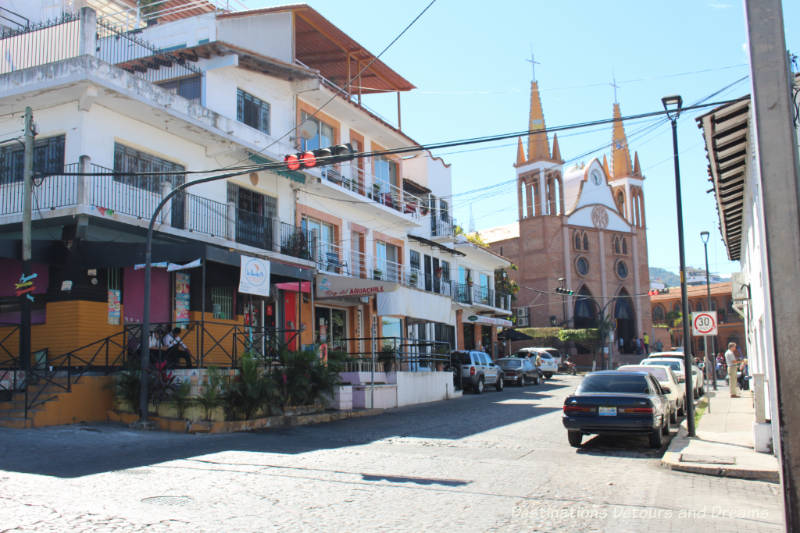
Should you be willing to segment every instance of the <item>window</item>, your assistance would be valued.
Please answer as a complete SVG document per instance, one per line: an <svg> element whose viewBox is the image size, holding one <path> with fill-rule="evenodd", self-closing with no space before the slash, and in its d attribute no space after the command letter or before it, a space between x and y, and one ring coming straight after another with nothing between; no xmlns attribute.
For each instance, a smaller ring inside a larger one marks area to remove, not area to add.
<svg viewBox="0 0 800 533"><path fill-rule="evenodd" d="M115 142L114 165L114 171L122 173L114 176L113 180L122 183L160 195L162 183L170 183L173 187L182 184L185 178L184 174L173 174L185 170L184 166L133 149ZM140 173L150 173L146 175L137 175ZM161 172L165 174L157 174Z"/></svg>
<svg viewBox="0 0 800 533"><path fill-rule="evenodd" d="M157 84L162 88L189 100L199 103L201 101L202 81L202 77L199 75Z"/></svg>
<svg viewBox="0 0 800 533"><path fill-rule="evenodd" d="M421 268L420 257L420 253L411 249L410 254L410 269L413 271L419 271Z"/></svg>
<svg viewBox="0 0 800 533"><path fill-rule="evenodd" d="M619 254L621 253L620 238L616 235L613 239L613 245L614 253Z"/></svg>
<svg viewBox="0 0 800 533"><path fill-rule="evenodd" d="M318 119L303 111L301 114L301 122L300 127L301 131L309 131L315 134L307 139L301 136L301 150L314 150L320 148L324 148L335 144L334 128Z"/></svg>
<svg viewBox="0 0 800 533"><path fill-rule="evenodd" d="M622 253L623 255L627 255L628 253L627 244L627 240L623 236L622 241Z"/></svg>
<svg viewBox="0 0 800 533"><path fill-rule="evenodd" d="M380 279L392 281L397 281L399 277L398 247L381 241L376 241L376 270L381 272Z"/></svg>
<svg viewBox="0 0 800 533"><path fill-rule="evenodd" d="M240 89L237 89L237 120L268 134L270 133L270 105L256 97Z"/></svg>
<svg viewBox="0 0 800 533"><path fill-rule="evenodd" d="M575 266L576 264L576 269L580 275L584 276L588 274L589 270L589 264L588 260L584 257L579 257L576 261Z"/></svg>
<svg viewBox="0 0 800 533"><path fill-rule="evenodd" d="M440 219L444 221L448 221L449 219L449 207L447 202L443 200L440 199L439 202Z"/></svg>
<svg viewBox="0 0 800 533"><path fill-rule="evenodd" d="M46 175L51 174L58 174L63 172L65 161L64 150L66 136L62 135L35 141L33 162L34 174ZM0 149L0 185L23 181L24 163L24 148L18 142Z"/></svg>
<svg viewBox="0 0 800 533"><path fill-rule="evenodd" d="M440 267L442 270L442 282L448 282L449 284L450 278L450 264L446 261L442 261L440 265Z"/></svg>
<svg viewBox="0 0 800 533"><path fill-rule="evenodd" d="M309 239L309 252L311 257L316 257L321 266L322 271L328 269L328 254L332 254L338 256L338 248L335 243L334 225L330 224L308 217L303 216L301 226L304 234L312 233L316 235L316 240L318 247L318 254L313 250L314 242L313 238Z"/></svg>
<svg viewBox="0 0 800 533"><path fill-rule="evenodd" d="M659 324L666 322L666 316L664 308L660 305L656 305L653 309L652 316L653 322Z"/></svg>
<svg viewBox="0 0 800 533"><path fill-rule="evenodd" d="M576 231L574 234L574 248L577 250L581 250L581 240L580 233Z"/></svg>
<svg viewBox="0 0 800 533"><path fill-rule="evenodd" d="M583 250L588 251L589 249L589 242L587 234L584 232L582 237L583 239Z"/></svg>
<svg viewBox="0 0 800 533"><path fill-rule="evenodd" d="M619 260L616 265L616 272L619 278L623 279L627 278L629 272L627 265L625 261Z"/></svg>
<svg viewBox="0 0 800 533"><path fill-rule="evenodd" d="M347 350L346 339L347 335L346 333L347 315L346 311L341 309L322 307L315 307L315 342L320 343L328 343L332 350Z"/></svg>
<svg viewBox="0 0 800 533"><path fill-rule="evenodd" d="M229 287L212 287L210 291L211 293L211 299L213 318L218 319L233 319L233 288Z"/></svg>
<svg viewBox="0 0 800 533"><path fill-rule="evenodd" d="M377 157L373 159L374 165L376 183L381 193L391 193L393 189L397 189L397 164L393 161L387 158L381 157Z"/></svg>

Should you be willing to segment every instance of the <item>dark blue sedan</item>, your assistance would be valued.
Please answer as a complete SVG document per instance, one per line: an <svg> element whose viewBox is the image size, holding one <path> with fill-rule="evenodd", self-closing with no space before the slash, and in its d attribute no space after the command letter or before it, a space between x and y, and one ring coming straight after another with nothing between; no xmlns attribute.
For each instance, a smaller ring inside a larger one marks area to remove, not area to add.
<svg viewBox="0 0 800 533"><path fill-rule="evenodd" d="M645 372L600 371L588 374L574 393L565 399L563 410L563 423L567 431L569 443L574 447L580 447L584 434L615 435L645 434L649 436L651 448L661 448L664 436L669 434L669 401L657 381Z"/></svg>

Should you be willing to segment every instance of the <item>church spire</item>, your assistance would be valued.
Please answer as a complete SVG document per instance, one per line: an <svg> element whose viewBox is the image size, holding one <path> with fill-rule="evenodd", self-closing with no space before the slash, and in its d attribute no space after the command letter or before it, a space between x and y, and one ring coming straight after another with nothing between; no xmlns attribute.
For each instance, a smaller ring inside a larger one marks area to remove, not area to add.
<svg viewBox="0 0 800 533"><path fill-rule="evenodd" d="M554 134L552 157L551 159L555 161L562 161L559 144L558 141L557 134Z"/></svg>
<svg viewBox="0 0 800 533"><path fill-rule="evenodd" d="M634 162L633 175L640 177L641 175L641 169L639 160L638 156L638 152L634 152Z"/></svg>
<svg viewBox="0 0 800 533"><path fill-rule="evenodd" d="M615 103L613 109L613 117L615 120L613 124L612 151L612 158L613 178L616 179L626 177L631 175L631 162L629 150L623 124L621 117L620 107L618 103Z"/></svg>
<svg viewBox="0 0 800 533"><path fill-rule="evenodd" d="M603 168L607 177L610 179L610 177L611 177L607 158L605 154L604 153L603 160Z"/></svg>
<svg viewBox="0 0 800 533"><path fill-rule="evenodd" d="M517 155L516 162L516 166L519 166L525 163L526 160L522 140L520 136L518 139Z"/></svg>
<svg viewBox="0 0 800 533"><path fill-rule="evenodd" d="M528 135L528 161L546 160L550 158L549 142L545 131L545 125L538 85L537 81L531 81L531 97L529 123L529 130L536 132Z"/></svg>

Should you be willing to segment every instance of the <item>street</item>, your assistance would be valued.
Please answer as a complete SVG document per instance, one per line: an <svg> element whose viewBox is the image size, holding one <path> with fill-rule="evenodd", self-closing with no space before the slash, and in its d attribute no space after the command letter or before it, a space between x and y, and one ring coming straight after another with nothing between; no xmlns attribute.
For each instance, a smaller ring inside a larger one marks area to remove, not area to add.
<svg viewBox="0 0 800 533"><path fill-rule="evenodd" d="M137 432L111 425L69 426L30 430L0 430L0 531L377 531L712 531L781 531L780 485L675 472L660 467L661 450L647 449L647 438L614 439L586 438L583 449L570 448L560 418L563 399L582 377L558 375L545 384L476 395L327 424L239 434L195 435Z"/></svg>

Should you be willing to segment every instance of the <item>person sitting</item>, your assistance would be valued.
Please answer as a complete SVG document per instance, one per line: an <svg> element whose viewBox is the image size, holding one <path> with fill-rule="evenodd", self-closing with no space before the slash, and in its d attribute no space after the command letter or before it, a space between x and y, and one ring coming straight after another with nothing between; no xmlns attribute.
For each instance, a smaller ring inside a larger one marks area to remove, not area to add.
<svg viewBox="0 0 800 533"><path fill-rule="evenodd" d="M188 348L183 342L180 336L181 328L175 327L162 338L162 345L166 351L165 358L169 367L174 368L177 364L178 360L183 359L185 364L185 368L192 368L191 358L191 354Z"/></svg>

